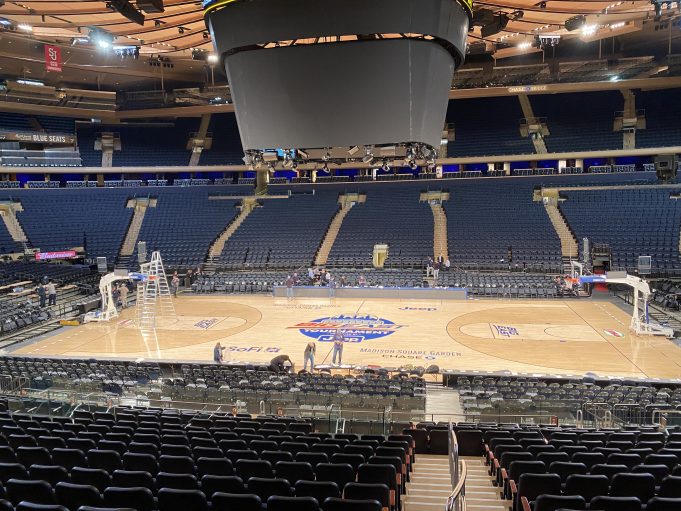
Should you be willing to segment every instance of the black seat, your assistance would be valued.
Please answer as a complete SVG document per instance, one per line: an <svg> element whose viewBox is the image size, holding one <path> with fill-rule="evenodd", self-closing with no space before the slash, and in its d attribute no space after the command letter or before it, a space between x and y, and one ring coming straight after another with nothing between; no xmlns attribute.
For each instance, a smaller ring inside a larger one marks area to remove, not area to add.
<svg viewBox="0 0 681 511"><path fill-rule="evenodd" d="M153 477L150 473L143 471L116 470L113 474L112 479L112 485L120 488L141 487L149 489L152 493L156 493L156 486Z"/></svg>
<svg viewBox="0 0 681 511"><path fill-rule="evenodd" d="M521 501L523 498L532 503L540 494L561 495L561 478L556 474L523 473L520 477L517 483L517 493L513 499L513 509L517 511L521 509Z"/></svg>
<svg viewBox="0 0 681 511"><path fill-rule="evenodd" d="M54 487L59 482L64 481L68 481L69 475L67 471L64 467L57 465L34 465L29 468L29 475L31 479L42 480L47 482Z"/></svg>
<svg viewBox="0 0 681 511"><path fill-rule="evenodd" d="M129 452L124 454L123 459L123 466L125 470L134 471L144 471L149 473L154 477L159 471L159 467L156 459L152 454L132 453Z"/></svg>
<svg viewBox="0 0 681 511"><path fill-rule="evenodd" d="M654 465L642 464L634 467L632 471L634 473L647 473L652 475L655 479L656 485L660 484L664 478L670 475L671 471L668 466L662 464L658 465Z"/></svg>
<svg viewBox="0 0 681 511"><path fill-rule="evenodd" d="M18 504L14 509L16 511L68 511L66 507L60 505L54 504L40 504L29 502L23 501ZM5 508L0 507L1 510Z"/></svg>
<svg viewBox="0 0 681 511"><path fill-rule="evenodd" d="M548 472L558 474L560 477L563 484L564 484L569 476L575 474L582 474L582 475L587 473L587 468L584 464L580 463L564 462L553 462L549 467Z"/></svg>
<svg viewBox="0 0 681 511"><path fill-rule="evenodd" d="M649 500L646 507L646 511L678 511L681 507L681 498L672 498L654 497Z"/></svg>
<svg viewBox="0 0 681 511"><path fill-rule="evenodd" d="M319 505L316 499L309 497L295 497L281 496L273 495L267 501L267 511L319 511Z"/></svg>
<svg viewBox="0 0 681 511"><path fill-rule="evenodd" d="M155 507L154 497L150 489L143 487L116 487L112 486L104 490L103 496L105 505L112 508L118 508L133 507L138 511L153 511Z"/></svg>
<svg viewBox="0 0 681 511"><path fill-rule="evenodd" d="M334 498L328 498L322 506L323 511L383 511L380 502L373 500L357 500Z"/></svg>
<svg viewBox="0 0 681 511"><path fill-rule="evenodd" d="M29 479L28 473L26 469L22 464L18 463L0 463L0 481L4 484L11 479Z"/></svg>
<svg viewBox="0 0 681 511"><path fill-rule="evenodd" d="M83 451L78 449L66 448L56 448L51 451L53 463L63 467L69 472L73 467L78 466L88 467L87 459Z"/></svg>
<svg viewBox="0 0 681 511"><path fill-rule="evenodd" d="M340 490L341 493L346 483L356 480L356 470L349 464L344 464L330 463L328 464L318 464L315 470L316 476L316 480L321 481L328 481L335 482Z"/></svg>
<svg viewBox="0 0 681 511"><path fill-rule="evenodd" d="M156 486L159 490L162 488L189 490L195 490L199 488L197 478L192 474L176 474L161 472L159 472L155 478Z"/></svg>
<svg viewBox="0 0 681 511"><path fill-rule="evenodd" d="M90 449L87 454L88 463L91 468L99 468L104 470L111 474L118 469L123 469L123 466L120 455L117 451L110 450Z"/></svg>
<svg viewBox="0 0 681 511"><path fill-rule="evenodd" d="M334 464L348 464L352 466L355 471L366 461L363 455L357 454L337 453L330 458L330 462Z"/></svg>
<svg viewBox="0 0 681 511"><path fill-rule="evenodd" d="M76 484L89 485L93 486L101 492L103 492L105 488L111 485L111 477L108 472L102 469L97 469L81 467L74 467L71 471L71 482Z"/></svg>
<svg viewBox="0 0 681 511"><path fill-rule="evenodd" d="M206 475L223 475L227 476L235 474L232 464L228 459L223 457L217 458L212 458L202 457L197 460L196 465L197 470L200 477Z"/></svg>
<svg viewBox="0 0 681 511"><path fill-rule="evenodd" d="M457 436L459 450L459 454L463 456L481 456L484 452L484 448L482 440L483 438L483 433L481 430L469 429L459 430Z"/></svg>
<svg viewBox="0 0 681 511"><path fill-rule="evenodd" d="M158 493L158 511L206 511L208 507L205 495L201 491L195 490L187 490L167 488L161 488Z"/></svg>
<svg viewBox="0 0 681 511"><path fill-rule="evenodd" d="M623 497L603 496L593 497L588 507L593 510L606 511L641 511L641 503L639 499L635 497Z"/></svg>
<svg viewBox="0 0 681 511"><path fill-rule="evenodd" d="M329 458L326 453L316 452L300 452L295 457L295 461L300 462L309 463L313 468L322 463L329 463Z"/></svg>
<svg viewBox="0 0 681 511"><path fill-rule="evenodd" d="M260 459L270 462L273 467L277 462L282 461L295 461L293 456L290 452L275 450L277 451L263 451L260 455Z"/></svg>
<svg viewBox="0 0 681 511"><path fill-rule="evenodd" d="M610 492L610 496L617 497L636 497L642 502L646 502L655 495L655 478L652 474L644 473L621 473L614 476L611 481Z"/></svg>
<svg viewBox="0 0 681 511"><path fill-rule="evenodd" d="M397 473L393 465L383 464L364 464L359 467L357 474L357 482L362 483L374 483L385 484L390 490L390 507L394 509L397 504L398 494L397 477Z"/></svg>
<svg viewBox="0 0 681 511"><path fill-rule="evenodd" d="M341 494L338 486L336 483L329 481L308 481L302 480L295 484L295 495L298 496L311 497L315 498L320 505L328 498L332 497L339 498Z"/></svg>
<svg viewBox="0 0 681 511"><path fill-rule="evenodd" d="M671 472L674 468L679 462L678 456L671 454L651 454L646 457L644 461L645 465L664 465L668 467Z"/></svg>
<svg viewBox="0 0 681 511"><path fill-rule="evenodd" d="M261 460L255 460L241 459L236 462L236 474L240 476L244 481L248 481L251 477L266 478L272 478L274 475L271 464L267 461ZM264 498L265 502L268 499Z"/></svg>
<svg viewBox="0 0 681 511"><path fill-rule="evenodd" d="M375 500L381 503L381 505L384 510L390 508L390 489L387 485L379 483L354 483L352 482L347 484L344 490L344 496L346 499L363 500Z"/></svg>
<svg viewBox="0 0 681 511"><path fill-rule="evenodd" d="M100 507L103 503L100 493L94 486L77 484L65 482L61 482L56 485L55 489L56 499L58 503L66 507L71 511L77 511L80 506L89 506Z"/></svg>
<svg viewBox="0 0 681 511"><path fill-rule="evenodd" d="M247 481L247 488L248 492L259 496L261 500L266 502L269 497L273 495L284 496L293 496L293 490L286 479L253 477Z"/></svg>
<svg viewBox="0 0 681 511"><path fill-rule="evenodd" d="M302 480L313 481L315 480L315 474L310 463L298 462L281 462L277 462L275 466L275 477L288 480L291 486L294 486L297 482Z"/></svg>
<svg viewBox="0 0 681 511"><path fill-rule="evenodd" d="M681 476L667 476L661 483L657 494L659 497L672 498L681 498Z"/></svg>
<svg viewBox="0 0 681 511"><path fill-rule="evenodd" d="M241 511L262 511L263 508L261 499L257 495L251 494L235 494L220 492L214 494L211 503L211 511L232 511L236 510Z"/></svg>
<svg viewBox="0 0 681 511"><path fill-rule="evenodd" d="M446 430L440 430L434 429L429 432L429 452L432 454L448 454L449 450L449 432Z"/></svg>
<svg viewBox="0 0 681 511"><path fill-rule="evenodd" d="M579 452L573 455L571 462L576 463L582 463L587 467L587 471L590 471L593 466L599 464L606 464L606 457L602 453L590 452Z"/></svg>
<svg viewBox="0 0 681 511"><path fill-rule="evenodd" d="M554 495L542 494L537 496L534 502L534 506L533 511L555 511L559 509L582 510L586 509L586 500L581 496Z"/></svg>
<svg viewBox="0 0 681 511"><path fill-rule="evenodd" d="M616 474L623 473L627 473L631 470L627 466L623 465L598 464L598 465L593 466L590 473L593 475L606 475L610 481Z"/></svg>
<svg viewBox="0 0 681 511"><path fill-rule="evenodd" d="M201 478L201 488L208 500L212 500L212 496L216 493L222 492L224 493L241 494L246 493L246 488L244 482L240 477L236 476L206 475Z"/></svg>
<svg viewBox="0 0 681 511"><path fill-rule="evenodd" d="M641 464L643 460L640 455L634 454L610 454L607 459L607 465L624 465L631 469L635 466Z"/></svg>
<svg viewBox="0 0 681 511"><path fill-rule="evenodd" d="M15 506L23 501L39 504L54 504L55 500L53 490L49 483L39 480L25 480L11 479L5 483L5 488L7 495L9 501Z"/></svg>
<svg viewBox="0 0 681 511"><path fill-rule="evenodd" d="M43 465L48 465L52 464L52 459L48 450L43 447L33 447L23 446L15 449L15 452L17 457L17 461L23 465L28 469L32 465L36 464Z"/></svg>
<svg viewBox="0 0 681 511"><path fill-rule="evenodd" d="M193 474L195 470L195 465L193 459L188 456L161 455L158 460L159 462L159 470L162 472L182 474L188 473Z"/></svg>
<svg viewBox="0 0 681 511"><path fill-rule="evenodd" d="M588 475L576 474L568 476L563 493L566 495L577 495L582 496L588 503L594 496L604 495L608 494L610 481L606 475Z"/></svg>

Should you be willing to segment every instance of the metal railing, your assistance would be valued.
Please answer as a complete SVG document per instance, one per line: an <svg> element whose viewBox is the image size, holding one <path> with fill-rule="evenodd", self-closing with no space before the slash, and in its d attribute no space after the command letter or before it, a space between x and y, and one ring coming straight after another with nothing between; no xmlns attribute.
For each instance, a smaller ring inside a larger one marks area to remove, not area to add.
<svg viewBox="0 0 681 511"><path fill-rule="evenodd" d="M452 492L448 498L445 509L448 511L466 511L465 487L467 472L467 467L465 462L459 459L458 448L458 443L456 435L450 422L448 439L449 451L448 455L452 488Z"/></svg>

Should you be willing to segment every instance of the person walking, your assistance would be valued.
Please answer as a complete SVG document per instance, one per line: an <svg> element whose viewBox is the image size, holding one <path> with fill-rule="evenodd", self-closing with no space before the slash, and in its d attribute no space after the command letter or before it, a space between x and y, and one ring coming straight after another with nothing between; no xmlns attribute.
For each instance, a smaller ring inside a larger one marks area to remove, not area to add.
<svg viewBox="0 0 681 511"><path fill-rule="evenodd" d="M114 285L112 289L112 299L115 306L117 308L120 304L120 289L118 285Z"/></svg>
<svg viewBox="0 0 681 511"><path fill-rule="evenodd" d="M49 306L56 305L56 298L57 294L55 284L50 280L47 285L46 288L48 299L48 304Z"/></svg>
<svg viewBox="0 0 681 511"><path fill-rule="evenodd" d="M214 348L213 353L213 361L221 364L224 358L224 353L225 347L222 346L220 342L217 342Z"/></svg>
<svg viewBox="0 0 681 511"><path fill-rule="evenodd" d="M316 345L314 342L310 341L307 345L304 351L304 363L303 370L305 371L307 367L308 359L310 363L310 372L314 372L315 363Z"/></svg>
<svg viewBox="0 0 681 511"><path fill-rule="evenodd" d="M293 291L294 281L293 277L290 275L285 279L286 293L287 299L289 300L293 299Z"/></svg>
<svg viewBox="0 0 681 511"><path fill-rule="evenodd" d="M341 330L337 329L334 335L333 340L333 349L332 364L335 365L342 365L342 361L343 347L345 339L343 334ZM338 363L336 364L336 360L338 357Z"/></svg>
<svg viewBox="0 0 681 511"><path fill-rule="evenodd" d="M171 282L171 290L173 295L176 299L180 283L179 277L176 271L175 273L174 271L173 276Z"/></svg>
<svg viewBox="0 0 681 511"><path fill-rule="evenodd" d="M39 307L44 308L46 304L46 291L45 287L41 282L37 288L37 292L39 299Z"/></svg>
<svg viewBox="0 0 681 511"><path fill-rule="evenodd" d="M127 308L127 303L129 290L127 284L128 283L124 283L120 286L119 290L120 300L122 308Z"/></svg>

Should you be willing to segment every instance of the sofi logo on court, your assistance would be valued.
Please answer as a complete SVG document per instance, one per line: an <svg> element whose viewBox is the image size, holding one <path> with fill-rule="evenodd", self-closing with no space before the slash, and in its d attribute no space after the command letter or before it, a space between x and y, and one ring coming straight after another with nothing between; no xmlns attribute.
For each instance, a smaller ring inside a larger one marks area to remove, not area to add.
<svg viewBox="0 0 681 511"><path fill-rule="evenodd" d="M308 322L300 323L288 328L298 329L300 333L321 342L332 342L336 330L340 329L344 333L345 342L359 343L363 341L385 337L394 333L406 325L399 325L386 319L370 315L361 315L355 314L349 315L342 314L334 316L315 319Z"/></svg>

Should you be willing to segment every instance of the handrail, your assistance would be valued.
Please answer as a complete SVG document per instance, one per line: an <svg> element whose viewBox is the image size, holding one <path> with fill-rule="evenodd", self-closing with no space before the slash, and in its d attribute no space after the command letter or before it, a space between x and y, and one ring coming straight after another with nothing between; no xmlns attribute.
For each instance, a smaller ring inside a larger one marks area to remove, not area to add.
<svg viewBox="0 0 681 511"><path fill-rule="evenodd" d="M466 507L465 500L465 486L467 471L467 467L464 461L459 459L458 448L458 441L454 430L450 421L449 425L448 446L448 458L450 469L451 482L453 489L447 500L445 511L465 511Z"/></svg>

